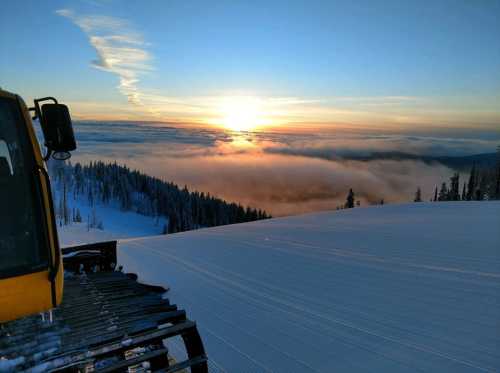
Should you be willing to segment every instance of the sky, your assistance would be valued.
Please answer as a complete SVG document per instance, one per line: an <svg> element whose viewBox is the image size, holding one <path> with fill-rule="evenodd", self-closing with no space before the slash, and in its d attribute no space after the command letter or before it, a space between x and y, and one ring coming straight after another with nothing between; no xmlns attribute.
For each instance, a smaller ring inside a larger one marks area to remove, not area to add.
<svg viewBox="0 0 500 373"><path fill-rule="evenodd" d="M117 162L180 185L282 215L332 209L342 206L351 187L363 206L383 201L391 203L412 201L419 186L426 201L433 195L435 187L448 179L455 171L442 164L421 161L426 156L461 156L494 152L500 141L500 1L487 0L465 1L374 1L301 1L73 0L20 1L4 1L0 15L0 87L18 93L29 103L36 97L55 96L71 109L78 146L71 161L88 162L98 160ZM400 159L380 157L380 153L407 154ZM468 176L461 169L461 183Z"/></svg>
<svg viewBox="0 0 500 373"><path fill-rule="evenodd" d="M218 1L164 1L72 0L24 1L4 2L0 15L0 87L20 94L28 101L37 96L54 95L69 105L75 119L156 121L188 125L217 126L234 130L287 129L299 130L350 128L400 130L420 128L425 130L452 129L498 130L500 123L500 2L491 0L465 1Z"/></svg>

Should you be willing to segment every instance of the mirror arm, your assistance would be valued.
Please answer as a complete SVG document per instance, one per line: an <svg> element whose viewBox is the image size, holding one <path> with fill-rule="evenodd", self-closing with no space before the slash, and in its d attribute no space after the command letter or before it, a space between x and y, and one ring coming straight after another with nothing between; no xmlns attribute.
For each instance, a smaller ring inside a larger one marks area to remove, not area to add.
<svg viewBox="0 0 500 373"><path fill-rule="evenodd" d="M29 113L30 112L34 112L34 116L33 114L32 119L33 120L37 119L36 111L35 107L32 107L28 108Z"/></svg>
<svg viewBox="0 0 500 373"><path fill-rule="evenodd" d="M34 107L29 109L31 111L35 111L35 115L33 118L33 119L37 119L38 117L41 121L42 119L40 105L39 103L43 101L52 101L56 104L58 104L58 101L53 97L48 96L48 97L41 98L37 99L34 100Z"/></svg>

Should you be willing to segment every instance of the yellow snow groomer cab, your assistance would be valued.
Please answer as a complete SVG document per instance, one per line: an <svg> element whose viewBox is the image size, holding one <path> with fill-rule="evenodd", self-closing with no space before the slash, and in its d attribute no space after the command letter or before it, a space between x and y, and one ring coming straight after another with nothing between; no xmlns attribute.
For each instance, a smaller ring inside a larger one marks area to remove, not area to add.
<svg viewBox="0 0 500 373"><path fill-rule="evenodd" d="M35 100L35 106L28 110L22 99L17 95L0 90L0 323L16 319L31 314L50 310L61 303L63 288L63 271L61 254L58 242L50 184L44 161L51 157L64 159L69 157L69 151L76 149L76 145L68 109L51 97ZM30 110L34 113L33 118L39 120L44 138L44 144L47 149L46 157L43 157L31 119Z"/></svg>

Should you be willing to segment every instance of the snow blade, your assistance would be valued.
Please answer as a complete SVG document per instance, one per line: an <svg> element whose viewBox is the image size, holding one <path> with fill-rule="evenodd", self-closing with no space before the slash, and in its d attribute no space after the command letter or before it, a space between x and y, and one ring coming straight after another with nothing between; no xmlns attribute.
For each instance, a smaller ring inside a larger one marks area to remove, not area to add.
<svg viewBox="0 0 500 373"><path fill-rule="evenodd" d="M208 373L206 354L195 322L188 320L185 312L161 296L166 292L164 288L137 283L137 276L114 271L91 273L65 273L64 299L61 306L54 310L51 317L32 316L0 325L0 355L2 359L0 371L49 372L175 372L189 369L194 373ZM95 267L94 261L101 263L103 268L107 267L106 260L116 261L116 244L106 243L105 249L87 246L68 252L77 253L70 255L72 266L78 267L77 259L81 253L85 266ZM182 361L174 361L168 350L169 338L182 338L187 358ZM93 254L87 255L89 251L100 251L107 250L106 259L98 258Z"/></svg>
<svg viewBox="0 0 500 373"><path fill-rule="evenodd" d="M117 246L117 241L106 241L96 243L74 246L62 248L62 251L65 271L74 272L80 272L82 268L86 272L97 270L101 272L104 271L114 271L117 261L117 256L116 252Z"/></svg>

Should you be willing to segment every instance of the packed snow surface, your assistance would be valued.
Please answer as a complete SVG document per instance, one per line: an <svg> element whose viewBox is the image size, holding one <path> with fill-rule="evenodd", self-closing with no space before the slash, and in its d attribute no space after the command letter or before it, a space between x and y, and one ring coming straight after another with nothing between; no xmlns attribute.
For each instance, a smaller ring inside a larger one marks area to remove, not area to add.
<svg viewBox="0 0 500 373"><path fill-rule="evenodd" d="M462 372L500 371L500 202L445 202L382 206L312 214L201 230L171 235L121 240L119 247L119 261L127 271L138 273L143 282L170 285L169 299L186 309L190 318L196 320L208 353L211 371L240 372L399 372L403 371Z"/></svg>

